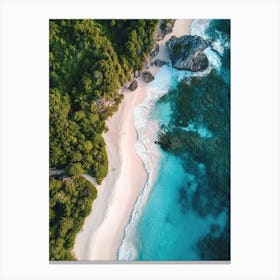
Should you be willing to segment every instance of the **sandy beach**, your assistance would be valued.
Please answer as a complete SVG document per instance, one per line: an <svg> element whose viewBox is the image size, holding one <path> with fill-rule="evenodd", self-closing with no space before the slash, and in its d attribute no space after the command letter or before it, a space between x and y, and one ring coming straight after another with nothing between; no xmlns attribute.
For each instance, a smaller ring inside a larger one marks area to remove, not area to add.
<svg viewBox="0 0 280 280"><path fill-rule="evenodd" d="M107 122L108 130L104 135L109 162L108 175L99 187L95 184L94 179L86 175L84 176L97 186L98 192L97 199L94 201L91 214L86 219L83 228L76 237L73 252L78 260L116 260L117 252L123 237L124 230L128 222L135 203L146 181L147 175L142 162L138 156L134 147L137 139L137 133L134 126L134 118L133 111L134 107L142 103L146 96L146 89L148 85L138 77L138 88L133 92L128 91L124 93L124 98L117 111ZM169 60L169 55L165 43L171 36L180 36L188 34L191 20L176 20L172 33L166 35L162 41L157 42L159 45L159 53L154 59ZM152 66L148 69L154 76L160 68Z"/></svg>

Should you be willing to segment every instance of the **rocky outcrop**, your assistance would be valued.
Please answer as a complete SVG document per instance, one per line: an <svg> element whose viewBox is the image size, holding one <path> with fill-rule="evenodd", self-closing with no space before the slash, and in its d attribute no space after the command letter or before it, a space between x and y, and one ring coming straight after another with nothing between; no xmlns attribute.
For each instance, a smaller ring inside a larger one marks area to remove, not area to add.
<svg viewBox="0 0 280 280"><path fill-rule="evenodd" d="M133 80L129 87L127 88L131 91L135 91L137 89L138 85L137 80Z"/></svg>
<svg viewBox="0 0 280 280"><path fill-rule="evenodd" d="M205 70L209 66L209 62L207 57L203 51L208 47L208 42L203 39L203 38L199 36L190 35L186 35L178 38L173 35L166 43L169 50L172 66L180 70L187 70L195 72Z"/></svg>
<svg viewBox="0 0 280 280"><path fill-rule="evenodd" d="M150 56L152 58L153 58L158 54L159 50L159 45L157 44L154 50L151 51Z"/></svg>
<svg viewBox="0 0 280 280"><path fill-rule="evenodd" d="M148 83L154 80L154 77L150 72L146 71L142 73L142 76L145 82Z"/></svg>
<svg viewBox="0 0 280 280"><path fill-rule="evenodd" d="M155 66L160 67L166 64L166 62L162 60L158 59L157 58L154 62L154 64Z"/></svg>
<svg viewBox="0 0 280 280"><path fill-rule="evenodd" d="M158 41L163 40L164 36L172 32L175 22L175 20L169 19L162 19L160 20L159 21L159 26L157 31L156 40Z"/></svg>

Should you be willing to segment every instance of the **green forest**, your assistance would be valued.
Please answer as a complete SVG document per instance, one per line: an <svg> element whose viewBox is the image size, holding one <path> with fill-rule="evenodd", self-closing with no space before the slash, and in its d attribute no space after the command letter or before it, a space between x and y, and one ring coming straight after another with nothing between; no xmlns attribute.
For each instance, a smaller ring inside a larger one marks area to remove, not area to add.
<svg viewBox="0 0 280 280"><path fill-rule="evenodd" d="M131 78L131 74L136 70L141 70L144 62L155 44L154 35L159 20L86 20L50 20L49 25L49 88L49 162L50 168L63 170L63 174L50 176L50 236L50 260L76 260L71 253L74 243L75 236L82 226L85 218L90 212L92 203L97 194L96 188L80 175L88 174L94 177L99 185L107 174L108 170L108 161L102 133L107 130L105 120L115 112L123 97L119 92L120 87Z"/></svg>
<svg viewBox="0 0 280 280"><path fill-rule="evenodd" d="M84 221L84 217L90 214L92 202L96 197L97 193L96 189L91 184L91 183L84 178L80 176L78 177L69 178L63 181L58 179L52 178L50 181L50 208L49 212L50 218L50 260L74 260L74 258L70 252L74 244L74 240L76 235L82 226Z"/></svg>

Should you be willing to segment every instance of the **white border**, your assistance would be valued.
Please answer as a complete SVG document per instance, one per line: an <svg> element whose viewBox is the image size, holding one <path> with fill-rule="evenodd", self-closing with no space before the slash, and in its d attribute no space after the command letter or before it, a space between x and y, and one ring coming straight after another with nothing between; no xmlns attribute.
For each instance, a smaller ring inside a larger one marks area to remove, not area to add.
<svg viewBox="0 0 280 280"><path fill-rule="evenodd" d="M1 212L0 279L162 279L280 279L279 262L279 152L279 1L273 1L137 1L36 1L1 1L1 164ZM141 265L49 265L48 260L48 18L231 18L232 34L232 91L231 95L232 117L232 156L231 160L232 172L232 264Z"/></svg>

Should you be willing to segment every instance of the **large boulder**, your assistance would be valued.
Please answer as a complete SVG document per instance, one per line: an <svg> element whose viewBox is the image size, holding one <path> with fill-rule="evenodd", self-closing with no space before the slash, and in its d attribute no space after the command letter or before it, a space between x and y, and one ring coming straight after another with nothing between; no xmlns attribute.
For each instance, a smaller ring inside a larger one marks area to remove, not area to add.
<svg viewBox="0 0 280 280"><path fill-rule="evenodd" d="M135 91L137 89L138 85L137 80L133 80L129 87L127 88L131 91Z"/></svg>
<svg viewBox="0 0 280 280"><path fill-rule="evenodd" d="M168 47L172 64L173 67L180 70L187 70L195 72L205 70L209 66L209 62L207 57L203 51L208 47L208 42L199 36L193 35L186 35L178 38L173 36L166 42L166 46Z"/></svg>
<svg viewBox="0 0 280 280"><path fill-rule="evenodd" d="M146 71L142 73L142 76L145 82L148 83L154 80L154 77L150 72Z"/></svg>

